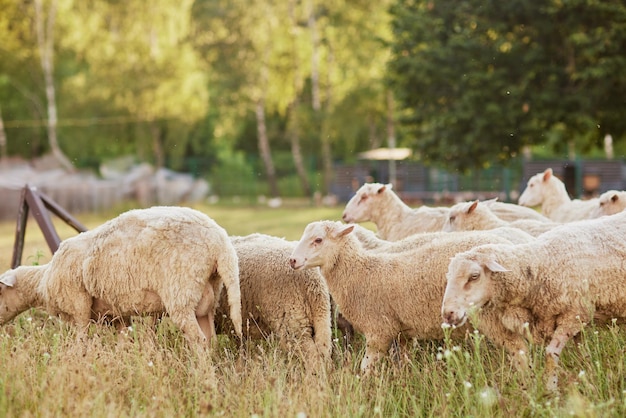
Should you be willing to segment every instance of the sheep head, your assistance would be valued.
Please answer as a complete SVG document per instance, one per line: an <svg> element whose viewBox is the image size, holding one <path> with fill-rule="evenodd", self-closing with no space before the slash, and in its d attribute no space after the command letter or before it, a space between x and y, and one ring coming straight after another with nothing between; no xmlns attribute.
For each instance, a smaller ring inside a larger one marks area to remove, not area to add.
<svg viewBox="0 0 626 418"><path fill-rule="evenodd" d="M598 206L594 208L593 212L590 214L590 218L596 218L607 215L613 215L622 211L626 208L626 192L614 190L610 190L601 194L598 199Z"/></svg>
<svg viewBox="0 0 626 418"><path fill-rule="evenodd" d="M300 240L294 249L290 257L290 265L294 270L317 267L324 265L337 250L336 247L337 243L340 239L354 230L354 225L345 225L340 222L328 221L311 222L305 229Z"/></svg>
<svg viewBox="0 0 626 418"><path fill-rule="evenodd" d="M24 305L19 291L15 287L18 281L16 272L14 270L10 270L0 275L0 324L6 323L25 310L28 307L23 307Z"/></svg>
<svg viewBox="0 0 626 418"><path fill-rule="evenodd" d="M468 216L470 216L476 209L480 201L476 200L469 202L462 202L455 205L451 207L447 218L443 226L442 230L446 232L452 232L461 230L465 230L464 222Z"/></svg>
<svg viewBox="0 0 626 418"><path fill-rule="evenodd" d="M509 271L499 264L491 254L480 254L476 257L473 251L461 253L452 258L448 268L447 276L447 282L442 305L442 317L445 323L456 326L462 326L467 320L469 315L473 309L478 309L490 301L493 295L493 284L491 276L493 272L504 272Z"/></svg>
<svg viewBox="0 0 626 418"><path fill-rule="evenodd" d="M371 221L374 208L381 205L380 201L383 197L384 192L392 189L392 184L366 183L358 189L355 195L350 199L345 208L342 217L343 221L347 223L357 223Z"/></svg>
<svg viewBox="0 0 626 418"><path fill-rule="evenodd" d="M539 205L545 200L545 193L549 192L547 185L551 182L554 177L552 168L548 168L544 172L536 174L528 180L526 188L520 196L518 202L520 205L530 207Z"/></svg>

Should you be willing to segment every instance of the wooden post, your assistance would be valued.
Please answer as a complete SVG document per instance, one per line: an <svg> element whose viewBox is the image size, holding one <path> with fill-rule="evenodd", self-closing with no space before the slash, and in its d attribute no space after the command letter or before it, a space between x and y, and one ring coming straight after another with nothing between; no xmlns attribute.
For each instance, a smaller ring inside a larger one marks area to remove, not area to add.
<svg viewBox="0 0 626 418"><path fill-rule="evenodd" d="M37 222L52 253L56 252L60 244L61 240L57 232L49 215L48 211L51 211L69 225L79 232L84 232L88 229L75 219L64 209L53 200L33 187L25 185L22 192L17 222L13 256L12 261L11 268L15 268L21 264L27 221L29 213L29 209L32 208L32 214Z"/></svg>

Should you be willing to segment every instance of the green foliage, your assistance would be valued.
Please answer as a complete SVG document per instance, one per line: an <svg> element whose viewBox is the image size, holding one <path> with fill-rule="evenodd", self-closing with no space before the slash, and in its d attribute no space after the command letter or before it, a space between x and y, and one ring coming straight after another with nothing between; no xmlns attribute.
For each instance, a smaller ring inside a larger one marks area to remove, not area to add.
<svg viewBox="0 0 626 418"><path fill-rule="evenodd" d="M566 155L572 144L580 154L597 156L605 133L613 134L616 155L625 155L626 82L622 76L626 63L626 6L619 0L587 1L516 0L507 2L469 0L464 2L407 0L359 1L198 0L143 2L57 0L54 40L54 79L57 95L59 145L79 168L95 168L104 160L132 153L141 161L157 163L163 160L171 168L205 176L212 172L248 172L249 192L265 189L251 184L264 180L265 168L259 165L255 103L263 96L269 141L283 190L296 190L289 129L294 126L310 171L321 169L321 141L329 142L333 158L352 162L358 152L387 144L387 93L392 87L398 103L393 116L404 123L394 126L398 145L415 148L419 159L455 171L509 164L526 144L550 154ZM33 27L34 6L30 0L0 0L0 98L9 154L33 158L50 151L45 132L46 107L44 84ZM313 109L313 34L317 35L318 76L320 109ZM223 149L234 155L243 151L243 167L233 163ZM315 16L315 33L310 25Z"/></svg>
<svg viewBox="0 0 626 418"><path fill-rule="evenodd" d="M507 2L484 1L440 2L401 0L392 8L394 40L389 68L389 78L404 108L403 121L415 138L413 145L424 160L459 169L481 166L486 162L504 162L519 154L522 146L546 143L558 153L572 139L578 139L579 149L585 151L607 132L620 139L626 131L626 122L620 116L626 109L626 103L618 98L626 93L623 77L613 69L624 60L622 51L626 42L626 6L620 1L533 2L526 0ZM551 142L547 140L552 132L560 132L559 140Z"/></svg>

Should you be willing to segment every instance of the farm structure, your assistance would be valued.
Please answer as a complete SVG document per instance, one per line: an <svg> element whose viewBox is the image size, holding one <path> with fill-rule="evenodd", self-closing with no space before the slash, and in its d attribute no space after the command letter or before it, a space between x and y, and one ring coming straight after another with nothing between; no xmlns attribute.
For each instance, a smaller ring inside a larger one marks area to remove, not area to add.
<svg viewBox="0 0 626 418"><path fill-rule="evenodd" d="M430 167L415 161L404 160L396 162L394 189L403 200L410 204L427 203L451 204L469 200L485 200L497 197L500 201L515 202L531 176L548 168L553 168L554 174L563 180L572 198L583 198L600 194L609 190L626 190L626 164L621 160L592 159L584 160L541 159L515 162L508 167L495 166L488 169L471 171L467 174L452 173L436 167ZM347 202L363 183L372 182L388 183L391 179L388 161L374 160L362 160L355 163L339 163L335 165L335 175L330 191L337 196L340 202Z"/></svg>

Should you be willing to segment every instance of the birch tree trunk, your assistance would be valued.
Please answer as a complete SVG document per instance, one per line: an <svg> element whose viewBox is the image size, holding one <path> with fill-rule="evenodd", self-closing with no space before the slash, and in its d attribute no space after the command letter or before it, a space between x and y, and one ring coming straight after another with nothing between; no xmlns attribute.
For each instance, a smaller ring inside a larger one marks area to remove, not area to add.
<svg viewBox="0 0 626 418"><path fill-rule="evenodd" d="M259 151L265 165L271 196L274 198L279 197L279 193L273 161L271 155L271 151L267 134L265 114L265 103L264 98L260 98L256 104L256 115Z"/></svg>
<svg viewBox="0 0 626 418"><path fill-rule="evenodd" d="M312 54L311 63L312 106L314 113L314 118L320 133L320 140L322 156L322 194L327 195L330 189L330 185L332 178L332 160L330 143L330 139L325 128L324 116L322 110L320 95L319 68L319 52L320 44L315 13L314 0L309 1L308 25L311 35Z"/></svg>
<svg viewBox="0 0 626 418"><path fill-rule="evenodd" d="M2 116L1 109L0 110L0 164L4 163L6 161L7 155L7 139Z"/></svg>
<svg viewBox="0 0 626 418"><path fill-rule="evenodd" d="M303 191L306 196L312 196L312 190L305 167L300 142L300 126L298 118L299 98L302 88L302 82L300 73L298 51L296 40L295 29L297 25L294 10L295 2L292 0L289 3L289 15L291 28L292 40L293 69L294 75L293 79L294 87L294 98L288 107L288 118L287 133L291 146L291 150L294 163L300 182Z"/></svg>
<svg viewBox="0 0 626 418"><path fill-rule="evenodd" d="M35 0L35 21L37 42L40 53L41 64L44 76L48 118L47 121L48 141L53 155L64 168L69 171L76 170L70 161L60 148L57 138L57 112L53 74L53 31L55 22L56 8L56 0L51 0L44 29L44 21L42 0Z"/></svg>
<svg viewBox="0 0 626 418"><path fill-rule="evenodd" d="M395 126L394 121L394 107L393 94L391 90L387 90L387 138L388 146L392 153L396 146ZM388 161L389 167L389 180L392 185L397 186L396 181L396 161L392 158Z"/></svg>

